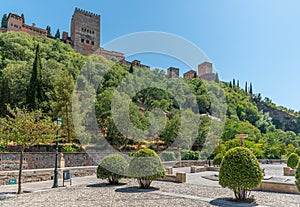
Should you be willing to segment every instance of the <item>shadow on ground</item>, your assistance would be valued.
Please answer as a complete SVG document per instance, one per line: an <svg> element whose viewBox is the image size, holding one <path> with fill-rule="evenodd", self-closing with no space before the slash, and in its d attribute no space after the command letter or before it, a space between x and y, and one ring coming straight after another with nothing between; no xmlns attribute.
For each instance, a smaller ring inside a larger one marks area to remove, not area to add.
<svg viewBox="0 0 300 207"><path fill-rule="evenodd" d="M148 189L142 189L136 186L131 186L133 187L120 188L115 190L115 192L124 193L146 193L156 191L160 190L158 189L160 188L156 188L152 187Z"/></svg>
<svg viewBox="0 0 300 207"><path fill-rule="evenodd" d="M127 185L127 183L121 183L113 185L108 183L98 183L96 184L91 184L86 186L86 187L93 188L98 188L113 187L117 187Z"/></svg>
<svg viewBox="0 0 300 207"><path fill-rule="evenodd" d="M210 204L214 206L225 207L253 207L259 205L256 203L247 203L235 202L231 200L233 199L225 198L217 198L219 199L215 199L211 201L210 200Z"/></svg>

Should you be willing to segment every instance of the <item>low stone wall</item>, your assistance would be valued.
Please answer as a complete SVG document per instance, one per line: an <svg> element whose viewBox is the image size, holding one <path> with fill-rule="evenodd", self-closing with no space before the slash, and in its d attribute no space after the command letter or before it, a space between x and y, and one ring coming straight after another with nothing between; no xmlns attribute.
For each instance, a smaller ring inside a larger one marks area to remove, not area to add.
<svg viewBox="0 0 300 207"><path fill-rule="evenodd" d="M283 193L290 193L299 194L298 190L296 185L292 183L287 183L267 181L262 181L262 182L258 188L255 190L264 191L274 192Z"/></svg>
<svg viewBox="0 0 300 207"><path fill-rule="evenodd" d="M186 183L186 173L182 172L180 172L178 173L174 174L176 175L172 174L167 174L165 178L161 179L157 179L157 180L164 181L170 181L180 183Z"/></svg>
<svg viewBox="0 0 300 207"><path fill-rule="evenodd" d="M182 160L181 162L177 161L163 162L164 165L168 167L172 167L176 168L183 167L200 166L204 166L206 164L206 160Z"/></svg>
<svg viewBox="0 0 300 207"><path fill-rule="evenodd" d="M191 169L191 173L196 173L208 171L213 171L217 172L219 171L219 167L207 166L192 166Z"/></svg>
<svg viewBox="0 0 300 207"><path fill-rule="evenodd" d="M284 166L283 171L284 176L295 176L296 170L297 169L293 169L289 167L285 167Z"/></svg>
<svg viewBox="0 0 300 207"><path fill-rule="evenodd" d="M65 167L88 166L96 166L102 160L104 156L110 154L110 152L96 153L88 153L90 154L84 152L80 153L64 153L63 156L65 160ZM33 152L29 152L24 154L23 169L37 169L54 168L55 162L55 153L51 152L47 153L48 152L40 153ZM19 161L20 153L13 153L0 153L0 171L5 171L18 170L19 166Z"/></svg>
<svg viewBox="0 0 300 207"><path fill-rule="evenodd" d="M31 182L36 182L40 181L53 180L54 174L54 168L50 168L52 169L47 169L27 170L23 170L22 175L22 183ZM73 177L80 177L92 175L97 173L96 172L97 166L88 166L86 167L73 167L59 168L59 178L62 178L64 169L65 170L71 170L72 176ZM17 171L0 171L0 185L7 185L9 181L14 179L18 180L18 175L19 171L15 170Z"/></svg>

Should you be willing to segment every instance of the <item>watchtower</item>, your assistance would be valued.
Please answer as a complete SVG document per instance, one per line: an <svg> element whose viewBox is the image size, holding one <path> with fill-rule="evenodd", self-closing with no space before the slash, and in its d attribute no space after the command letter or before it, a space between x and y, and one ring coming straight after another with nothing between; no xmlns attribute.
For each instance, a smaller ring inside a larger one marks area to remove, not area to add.
<svg viewBox="0 0 300 207"><path fill-rule="evenodd" d="M86 55L94 53L100 46L100 15L96 14L77 8L75 8L74 15L73 13L71 24L71 37L73 46L75 50L84 55Z"/></svg>

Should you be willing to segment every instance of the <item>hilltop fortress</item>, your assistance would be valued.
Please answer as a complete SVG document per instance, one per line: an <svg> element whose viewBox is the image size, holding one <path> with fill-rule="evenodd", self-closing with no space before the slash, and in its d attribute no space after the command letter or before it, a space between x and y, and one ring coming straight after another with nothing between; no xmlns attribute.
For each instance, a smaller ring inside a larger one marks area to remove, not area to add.
<svg viewBox="0 0 300 207"><path fill-rule="evenodd" d="M100 33L101 23L101 16L97 14L90 12L77 8L76 7L74 13L72 17L70 31L70 37L69 33L64 31L62 34L61 41L72 46L75 50L83 55L97 54L101 55L110 60L114 59L119 61L120 64L127 65L132 65L135 67L151 69L146 65L141 64L139 60L135 60L131 62L127 61L123 53L115 51L108 51L101 47L101 37ZM37 35L46 37L53 38L45 29L39 28L34 24L30 25L25 24L23 17L16 14L10 13L7 19L7 24L6 28L0 28L0 32L14 31L25 32L32 35ZM184 79L199 78L211 81L218 81L218 75L213 72L212 64L208 62L204 62L198 65L198 76L196 71L191 70L183 74ZM166 78L179 78L179 68L169 67L167 70Z"/></svg>

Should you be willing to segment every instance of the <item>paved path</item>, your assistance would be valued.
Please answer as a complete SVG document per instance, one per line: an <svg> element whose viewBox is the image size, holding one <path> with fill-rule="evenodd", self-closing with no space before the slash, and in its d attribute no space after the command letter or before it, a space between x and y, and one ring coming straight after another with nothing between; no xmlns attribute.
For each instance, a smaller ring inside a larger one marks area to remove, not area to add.
<svg viewBox="0 0 300 207"><path fill-rule="evenodd" d="M166 182L154 181L152 184L153 188L149 190L142 190L137 188L138 184L134 179L121 180L125 185L113 186L105 185L106 181L100 180L93 176L78 178L74 178L71 187L68 182L66 187L60 187L52 190L53 181L49 181L34 183L23 183L23 189L27 192L33 192L20 195L11 194L17 190L17 185L5 186L0 186L0 207L17 207L66 206L70 207L81 206L86 206L90 207L97 206L112 206L116 207L123 206L152 206L172 206L176 207L189 206L222 206L231 207L241 206L245 207L252 206L265 206L300 207L300 195L272 193L256 191L252 193L255 196L257 204L238 204L227 201L223 198L232 198L233 194L230 190L221 188L216 181L211 181L200 177L204 175L214 174L216 172L205 172L194 174L188 174L187 183L181 184L170 182ZM59 180L59 184L62 185L62 180ZM186 169L176 169L180 171Z"/></svg>

